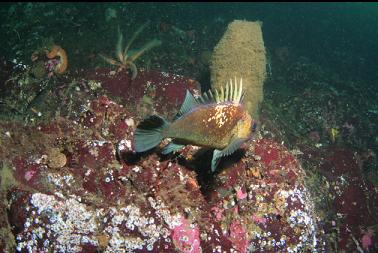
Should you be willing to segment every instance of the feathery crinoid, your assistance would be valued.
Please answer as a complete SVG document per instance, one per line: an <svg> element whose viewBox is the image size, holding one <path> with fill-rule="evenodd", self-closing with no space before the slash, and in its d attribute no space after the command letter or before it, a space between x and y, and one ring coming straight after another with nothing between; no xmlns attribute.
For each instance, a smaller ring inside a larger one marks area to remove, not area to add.
<svg viewBox="0 0 378 253"><path fill-rule="evenodd" d="M116 46L116 59L105 56L101 54L100 55L104 60L110 64L118 67L118 71L125 69L130 69L132 75L131 79L133 80L136 78L138 71L135 62L142 54L154 47L161 45L161 41L157 39L153 39L140 48L135 50L129 50L132 44L138 36L145 28L150 22L146 22L146 23L139 27L134 33L128 42L125 48L123 48L123 35L118 26L118 40Z"/></svg>

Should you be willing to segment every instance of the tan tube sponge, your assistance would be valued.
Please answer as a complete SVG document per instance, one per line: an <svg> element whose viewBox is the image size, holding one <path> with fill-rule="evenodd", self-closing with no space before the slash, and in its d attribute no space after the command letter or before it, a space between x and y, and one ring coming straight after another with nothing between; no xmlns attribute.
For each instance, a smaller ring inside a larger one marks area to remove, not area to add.
<svg viewBox="0 0 378 253"><path fill-rule="evenodd" d="M263 99L263 86L266 76L266 53L262 33L262 22L255 22L236 20L229 24L225 33L214 49L211 62L211 83L213 89L219 89L227 83L230 79L234 80L236 76L239 82L243 77L243 87L245 94L244 103L252 116L257 116L259 105Z"/></svg>

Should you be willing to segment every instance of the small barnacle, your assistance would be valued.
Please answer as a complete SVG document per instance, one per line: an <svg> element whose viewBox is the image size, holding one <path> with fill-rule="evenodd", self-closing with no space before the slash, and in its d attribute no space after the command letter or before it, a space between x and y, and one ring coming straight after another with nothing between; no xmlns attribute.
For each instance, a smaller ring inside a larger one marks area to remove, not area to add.
<svg viewBox="0 0 378 253"><path fill-rule="evenodd" d="M180 240L184 242L185 242L189 241L189 237L185 235L181 237Z"/></svg>
<svg viewBox="0 0 378 253"><path fill-rule="evenodd" d="M146 248L147 248L148 251L152 251L154 247L154 245L152 244L148 244Z"/></svg>
<svg viewBox="0 0 378 253"><path fill-rule="evenodd" d="M45 248L46 246L46 248L49 247L50 243L51 242L47 239L46 239L43 244Z"/></svg>
<svg viewBox="0 0 378 253"><path fill-rule="evenodd" d="M132 118L127 118L126 120L125 118L125 123L130 127L134 127L135 125L134 119Z"/></svg>
<svg viewBox="0 0 378 253"><path fill-rule="evenodd" d="M167 238L170 234L169 230L167 228L163 228L161 231L161 233L163 237L163 238Z"/></svg>
<svg viewBox="0 0 378 253"><path fill-rule="evenodd" d="M221 253L222 251L221 245L219 245L215 246L215 248L216 252Z"/></svg>
<svg viewBox="0 0 378 253"><path fill-rule="evenodd" d="M26 221L24 225L25 228L28 228L30 226L30 222L28 221Z"/></svg>
<svg viewBox="0 0 378 253"><path fill-rule="evenodd" d="M275 239L273 238L271 241L272 246L276 246L278 242L276 243Z"/></svg>
<svg viewBox="0 0 378 253"><path fill-rule="evenodd" d="M135 173L141 172L141 168L139 166L135 166L132 170L132 171L137 172Z"/></svg>
<svg viewBox="0 0 378 253"><path fill-rule="evenodd" d="M260 161L261 160L261 156L257 155L253 155L253 159L256 161Z"/></svg>
<svg viewBox="0 0 378 253"><path fill-rule="evenodd" d="M280 239L281 246L282 244L283 246L286 242L286 238L287 240L286 235L282 235Z"/></svg>
<svg viewBox="0 0 378 253"><path fill-rule="evenodd" d="M201 234L200 232L200 237L202 240L206 240L207 238L207 233L206 232L202 232Z"/></svg>

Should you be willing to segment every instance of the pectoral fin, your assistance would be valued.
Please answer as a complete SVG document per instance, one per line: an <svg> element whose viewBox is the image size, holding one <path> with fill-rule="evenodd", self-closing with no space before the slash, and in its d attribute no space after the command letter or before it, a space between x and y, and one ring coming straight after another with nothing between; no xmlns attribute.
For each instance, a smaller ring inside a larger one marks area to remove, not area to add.
<svg viewBox="0 0 378 253"><path fill-rule="evenodd" d="M186 145L177 144L172 142L170 143L163 148L162 153L163 154L165 155L178 150L184 147Z"/></svg>
<svg viewBox="0 0 378 253"><path fill-rule="evenodd" d="M227 147L222 150L219 150L215 149L213 153L212 163L211 164L211 168L212 172L214 172L219 163L221 157L230 155L231 154L237 150L241 145L243 143L248 139L246 138L236 138L231 141L231 142Z"/></svg>

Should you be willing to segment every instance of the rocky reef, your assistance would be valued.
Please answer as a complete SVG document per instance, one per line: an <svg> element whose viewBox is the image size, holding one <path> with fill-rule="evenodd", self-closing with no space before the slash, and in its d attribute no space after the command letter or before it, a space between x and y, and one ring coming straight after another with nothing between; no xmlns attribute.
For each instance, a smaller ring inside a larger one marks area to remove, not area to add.
<svg viewBox="0 0 378 253"><path fill-rule="evenodd" d="M323 248L322 229L318 227L310 196L303 183L303 171L295 157L283 145L259 136L244 145L241 150L221 163L219 171L212 176L209 169L211 159L206 151L190 146L171 156L161 156L159 149L140 155L134 152L133 133L135 126L145 113L155 111L170 118L176 113L187 89L198 92L198 84L191 79L167 73L153 72L141 72L133 82L125 71L117 73L104 69L82 75L87 79L101 83L102 95L92 99L90 88L75 89L76 94L70 116L62 114L49 120L25 126L19 123L1 123L2 189L4 200L1 204L2 236L0 247L3 251L38 252L50 250L72 252L262 252L314 250Z"/></svg>

